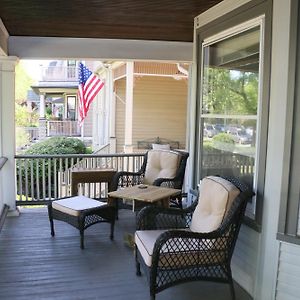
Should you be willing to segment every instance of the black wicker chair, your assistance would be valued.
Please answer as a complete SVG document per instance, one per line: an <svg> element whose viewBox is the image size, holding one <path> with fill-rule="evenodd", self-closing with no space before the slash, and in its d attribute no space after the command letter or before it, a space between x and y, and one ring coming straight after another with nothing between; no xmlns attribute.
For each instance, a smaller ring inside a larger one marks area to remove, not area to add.
<svg viewBox="0 0 300 300"><path fill-rule="evenodd" d="M116 174L113 180L113 190L116 190L122 187L128 187L136 185L145 183L145 179L145 175L147 174L147 169L149 166L149 160L148 158L149 154L158 153L169 154L177 156L179 161L175 176L171 178L156 178L151 182L146 182L148 184L159 186L163 186L178 189L182 189L184 178L186 165L189 154L186 152L176 150L150 150L145 154L143 164L138 172L131 172L123 171L116 173ZM171 204L176 206L182 208L182 198L186 194L182 193L182 194L171 200ZM122 201L117 201L117 209L122 208L131 208L131 206L126 204L122 203Z"/></svg>
<svg viewBox="0 0 300 300"><path fill-rule="evenodd" d="M224 216L219 226L213 231L204 233L191 231L189 228L191 224L194 211L197 206L197 202L195 202L189 207L182 210L174 208L164 209L156 207L146 207L140 211L137 217L137 231L135 237L136 263L136 272L139 277L141 275L140 266L145 270L149 282L151 299L154 300L157 293L171 286L190 281L200 280L213 281L230 284L232 299L236 299L234 290L230 264L232 255L246 207L247 201L253 194L245 184L234 178L225 178L240 190L240 194L234 199L230 208ZM143 254L143 246L139 245L138 241L144 234L148 234L146 230L150 230L148 233L153 239L152 243L148 250L150 252Z"/></svg>

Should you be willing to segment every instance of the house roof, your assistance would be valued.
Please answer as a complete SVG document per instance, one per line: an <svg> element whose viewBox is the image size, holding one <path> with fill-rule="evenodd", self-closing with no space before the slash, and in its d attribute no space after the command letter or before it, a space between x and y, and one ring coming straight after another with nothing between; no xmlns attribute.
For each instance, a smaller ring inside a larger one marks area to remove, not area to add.
<svg viewBox="0 0 300 300"><path fill-rule="evenodd" d="M78 82L61 82L55 81L57 82L39 82L38 84L34 85L31 86L31 87L35 93L39 94L42 93L57 93L62 94L67 92L76 93L78 88Z"/></svg>
<svg viewBox="0 0 300 300"><path fill-rule="evenodd" d="M10 36L59 37L90 38L117 39L156 40L191 42L193 39L193 33L194 17L195 17L221 1L222 0L138 0L129 0L125 1L121 0L114 1L108 0L95 1L75 0L66 0L62 1L58 0L45 1L29 0L2 0L1 4L0 17Z"/></svg>
<svg viewBox="0 0 300 300"><path fill-rule="evenodd" d="M40 100L40 98L38 94L37 94L32 90L28 90L27 93L27 101L34 102L39 102Z"/></svg>

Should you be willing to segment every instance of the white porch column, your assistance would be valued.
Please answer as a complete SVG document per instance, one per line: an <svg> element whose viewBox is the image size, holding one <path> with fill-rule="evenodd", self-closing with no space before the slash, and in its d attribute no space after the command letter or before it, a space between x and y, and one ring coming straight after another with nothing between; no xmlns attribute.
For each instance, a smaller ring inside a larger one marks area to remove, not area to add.
<svg viewBox="0 0 300 300"><path fill-rule="evenodd" d="M125 119L125 138L124 151L125 153L129 153L133 151L132 138L132 134L133 112L133 79L134 63L132 62L127 62L126 65L126 98Z"/></svg>
<svg viewBox="0 0 300 300"><path fill-rule="evenodd" d="M108 123L109 129L109 137L110 149L110 153L116 153L116 97L114 93L114 85L113 72L111 66L109 66L107 80L108 78L108 97L105 99L108 100L109 120L108 119L109 125Z"/></svg>
<svg viewBox="0 0 300 300"><path fill-rule="evenodd" d="M45 116L45 94L40 94L40 98L39 115L39 140L43 140L46 138L47 134L47 124Z"/></svg>
<svg viewBox="0 0 300 300"><path fill-rule="evenodd" d="M1 171L0 184L0 197L3 203L9 205L9 215L17 215L16 207L15 203L16 199L15 161L14 157L15 153L15 66L17 62L17 57L1 57L0 60L0 156L8 158L8 160Z"/></svg>
<svg viewBox="0 0 300 300"><path fill-rule="evenodd" d="M40 94L40 100L39 115L40 119L46 118L45 117L45 96L44 94Z"/></svg>

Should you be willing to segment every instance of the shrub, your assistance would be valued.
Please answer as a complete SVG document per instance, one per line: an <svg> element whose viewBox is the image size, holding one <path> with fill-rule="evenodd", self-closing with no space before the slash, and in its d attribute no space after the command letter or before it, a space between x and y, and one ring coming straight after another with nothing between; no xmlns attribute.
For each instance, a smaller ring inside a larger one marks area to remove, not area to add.
<svg viewBox="0 0 300 300"><path fill-rule="evenodd" d="M18 161L17 168L17 174L21 174L22 186L24 190L26 182L29 189L29 193L32 198L37 198L37 190L36 186L38 182L40 192L44 187L46 195L53 195L54 191L54 174L55 170L54 165L55 161L50 159L42 160L31 159L27 161L27 168L31 167L32 177L26 174L26 168L24 168L22 161ZM84 154L87 152L85 146L83 142L77 138L59 137L53 137L46 140L37 143L33 145L28 149L25 152L26 155L49 155L72 154ZM72 160L67 160L66 164L64 159L61 166L64 171L72 166ZM35 186L34 195L31 189L31 180ZM51 176L51 182L48 181L48 176ZM43 171L45 176L43 180ZM55 171L58 172L58 169Z"/></svg>
<svg viewBox="0 0 300 300"><path fill-rule="evenodd" d="M29 144L30 143L30 139L29 134L25 132L24 128L18 127L16 129L16 147L19 148Z"/></svg>
<svg viewBox="0 0 300 300"><path fill-rule="evenodd" d="M48 139L37 143L33 145L28 149L25 152L25 154L35 155L46 154L52 155L53 154L85 154L86 152L86 148L83 142L77 138L59 137L52 137Z"/></svg>
<svg viewBox="0 0 300 300"><path fill-rule="evenodd" d="M217 149L227 151L233 151L235 144L233 137L229 134L225 133L220 133L216 135L215 135L212 140L212 146Z"/></svg>

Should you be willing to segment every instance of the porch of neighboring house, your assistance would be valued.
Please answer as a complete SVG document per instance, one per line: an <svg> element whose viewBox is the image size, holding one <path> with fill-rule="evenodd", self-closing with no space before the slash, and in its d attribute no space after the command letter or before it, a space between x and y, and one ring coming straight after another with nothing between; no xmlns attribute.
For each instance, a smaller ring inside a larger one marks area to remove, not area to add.
<svg viewBox="0 0 300 300"><path fill-rule="evenodd" d="M39 123L38 134L30 129L27 130L29 135L33 140L37 134L40 141L41 140L47 137L58 136L81 137L89 137L91 140L92 132L91 126L92 120L92 108L85 121L85 127L81 129L78 122L77 92L78 88L78 73L77 62L74 60L58 60L49 62L45 61L44 65L40 65L40 79L36 84L32 85L32 89L31 94L34 94L38 99L37 104L39 108Z"/></svg>
<svg viewBox="0 0 300 300"><path fill-rule="evenodd" d="M116 223L114 242L109 239L109 225L105 223L95 225L86 230L85 239L85 249L81 250L79 246L79 231L66 223L55 221L56 236L52 238L50 234L50 227L46 208L23 208L19 217L7 218L0 236L0 251L1 255L0 268L0 283L1 299L11 300L44 299L99 299L122 300L127 299L136 300L149 299L149 291L146 276L138 277L135 273L135 263L133 250L124 243L124 232L135 232L135 214L129 210L121 210L119 219ZM179 285L168 289L156 295L158 300L208 300L218 299L227 300L231 299L228 285L220 283L202 282L198 281ZM236 294L238 300L251 300L250 296L236 284Z"/></svg>

